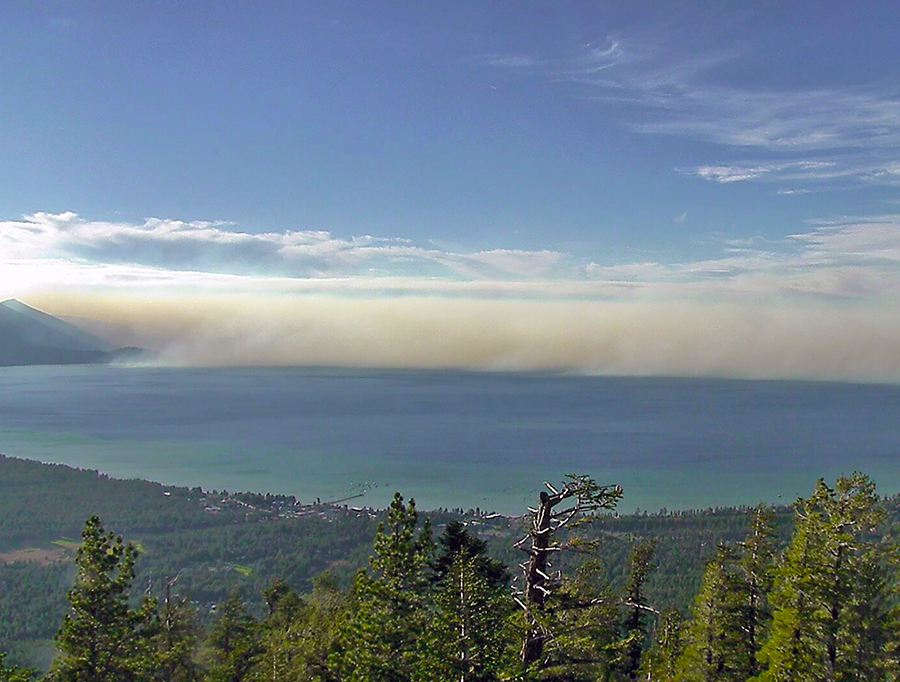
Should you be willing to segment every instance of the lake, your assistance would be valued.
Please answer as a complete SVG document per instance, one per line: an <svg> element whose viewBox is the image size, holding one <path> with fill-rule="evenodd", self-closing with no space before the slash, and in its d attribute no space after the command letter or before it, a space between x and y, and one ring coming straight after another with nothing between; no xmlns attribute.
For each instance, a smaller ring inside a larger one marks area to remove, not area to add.
<svg viewBox="0 0 900 682"><path fill-rule="evenodd" d="M0 368L0 453L100 470L116 477L137 477L186 486L293 494L302 500L349 498L348 505L385 506L395 489L415 498L421 508L460 507L522 513L546 479L555 482L567 473L588 473L602 483L620 483L625 489L622 511L674 509L790 501L810 491L816 478L861 469L874 477L882 493L900 492L900 387L892 385L670 378L601 377L536 374L276 368L204 369L95 366Z"/></svg>

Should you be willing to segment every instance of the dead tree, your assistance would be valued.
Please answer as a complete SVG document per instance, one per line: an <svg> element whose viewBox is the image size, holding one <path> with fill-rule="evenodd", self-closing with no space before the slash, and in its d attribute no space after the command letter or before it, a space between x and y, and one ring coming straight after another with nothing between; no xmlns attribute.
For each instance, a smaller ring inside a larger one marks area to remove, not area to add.
<svg viewBox="0 0 900 682"><path fill-rule="evenodd" d="M516 602L524 609L526 620L526 630L519 658L525 668L540 660L546 642L552 635L542 623L547 600L562 583L561 571L552 573L550 555L563 549L555 540L554 534L570 523L574 525L599 511L613 510L622 495L622 487L615 485L599 485L589 476L568 475L566 482L558 489L549 483L544 482L550 492L540 492L538 508L529 508L531 519L531 529L515 546L529 555L528 560L519 565L523 572L524 584L515 597Z"/></svg>

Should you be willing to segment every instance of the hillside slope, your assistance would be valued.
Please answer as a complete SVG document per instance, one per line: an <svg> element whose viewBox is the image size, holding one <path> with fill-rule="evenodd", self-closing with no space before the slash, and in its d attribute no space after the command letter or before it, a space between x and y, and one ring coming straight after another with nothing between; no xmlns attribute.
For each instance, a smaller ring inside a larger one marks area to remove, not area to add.
<svg viewBox="0 0 900 682"><path fill-rule="evenodd" d="M93 364L109 362L123 355L122 350L113 350L111 345L71 324L35 309L13 298L0 303L0 366L79 364ZM139 353L139 349L129 349L131 355Z"/></svg>

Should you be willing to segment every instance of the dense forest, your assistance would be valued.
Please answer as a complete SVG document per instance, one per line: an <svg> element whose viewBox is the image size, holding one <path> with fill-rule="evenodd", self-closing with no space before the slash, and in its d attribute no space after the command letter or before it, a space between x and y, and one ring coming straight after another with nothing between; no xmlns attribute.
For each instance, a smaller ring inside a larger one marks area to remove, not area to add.
<svg viewBox="0 0 900 682"><path fill-rule="evenodd" d="M900 638L893 528L898 501L877 498L872 482L861 475L816 484L812 495L788 509L739 509L615 516L622 490L575 476L535 498L535 506L516 519L460 509L421 513L400 497L384 512L319 504L304 505L289 497L169 487L141 481L116 481L93 472L3 458L0 468L0 647L12 654L0 660L0 681L33 678L23 664L50 664L34 655L51 636L56 653L46 680L761 680L889 680L900 672ZM103 523L123 533L132 543L104 530Z"/></svg>
<svg viewBox="0 0 900 682"><path fill-rule="evenodd" d="M190 598L202 623L210 622L213 607L234 592L256 616L265 612L262 590L277 578L301 592L309 592L314 578L326 569L341 588L349 587L357 569L366 565L378 521L384 511L358 510L335 504L301 504L291 497L167 486L140 480L115 480L97 472L0 456L0 650L6 650L18 662L45 667L53 653L51 638L67 608L66 591L74 576L72 560L84 519L95 514L141 549L134 583L161 599L163 586L176 575L179 593ZM747 509L711 509L702 511L598 517L584 532L603 542L603 577L616 589L624 583L630 546L644 539L655 539L655 568L646 587L656 605L677 607L684 614L700 582L704 563L719 541L735 542L743 535ZM513 568L522 558L513 543L523 535L528 519L494 516L479 510L458 509L423 512L437 533L454 520L465 523L467 530L486 542L489 556ZM791 515L783 508L777 516L780 539L787 538ZM561 557L561 563L577 564L577 558Z"/></svg>

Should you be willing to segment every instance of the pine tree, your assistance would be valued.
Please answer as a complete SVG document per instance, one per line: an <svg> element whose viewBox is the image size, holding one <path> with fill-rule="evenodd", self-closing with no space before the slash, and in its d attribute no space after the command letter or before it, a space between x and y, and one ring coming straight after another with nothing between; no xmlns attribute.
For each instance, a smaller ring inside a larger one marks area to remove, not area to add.
<svg viewBox="0 0 900 682"><path fill-rule="evenodd" d="M566 577L547 599L543 612L529 616L544 635L541 658L523 670L523 679L566 682L584 682L609 679L616 669L621 654L621 643L618 632L619 600L606 583L604 566L600 560L591 558L582 563L571 577Z"/></svg>
<svg viewBox="0 0 900 682"><path fill-rule="evenodd" d="M197 626L195 612L188 601L171 593L172 581L166 584L165 596L158 612L155 638L157 661L152 679L164 682L192 682L199 677L199 671L193 659L197 643Z"/></svg>
<svg viewBox="0 0 900 682"><path fill-rule="evenodd" d="M815 561L812 557L817 539L811 536L809 528L801 526L796 531L777 568L774 587L769 596L769 600L773 607L773 619L769 635L760 653L760 660L767 668L758 678L763 682L772 682L794 680L799 681L820 679L815 671L818 661L815 631L816 608L810 590L813 584Z"/></svg>
<svg viewBox="0 0 900 682"><path fill-rule="evenodd" d="M884 548L884 552L888 557L888 564L892 578L890 588L891 600L892 604L884 628L884 636L888 639L885 654L886 662L887 678L891 680L900 680L900 569L900 546L893 534L883 540L888 545Z"/></svg>
<svg viewBox="0 0 900 682"><path fill-rule="evenodd" d="M212 659L206 678L207 682L241 682L252 679L251 675L263 652L262 645L259 638L259 624L246 610L238 597L233 593L225 602L219 605L217 617L209 633L207 640Z"/></svg>
<svg viewBox="0 0 900 682"><path fill-rule="evenodd" d="M297 610L301 610L304 606L302 601L290 586L280 578L275 578L262 593L268 609L269 620L277 622L285 620L291 620Z"/></svg>
<svg viewBox="0 0 900 682"><path fill-rule="evenodd" d="M737 567L740 579L739 588L740 592L737 610L737 625L740 630L739 656L734 665L736 677L743 681L758 674L761 669L757 656L762 645L763 639L771 619L767 596L772 586L772 578L775 549L772 513L760 505L756 509L751 518L749 535L739 545L741 556Z"/></svg>
<svg viewBox="0 0 900 682"><path fill-rule="evenodd" d="M0 682L30 682L34 676L34 672L14 665L7 667L5 661L7 654L4 652L0 652Z"/></svg>
<svg viewBox="0 0 900 682"><path fill-rule="evenodd" d="M124 543L122 538L104 530L98 517L94 516L87 521L82 534L83 541L75 560L77 571L74 586L68 593L71 608L54 640L61 655L54 665L51 678L62 682L124 682L147 679L156 664L153 647L153 601L145 597L137 609L130 608L128 601L130 587L134 577L134 566L138 553L134 545Z"/></svg>
<svg viewBox="0 0 900 682"><path fill-rule="evenodd" d="M308 600L309 605L303 647L297 658L302 663L300 680L315 680L323 682L339 682L340 678L336 676L327 663L329 656L337 647L343 626L348 617L347 600L331 573L324 573L313 580L313 591Z"/></svg>
<svg viewBox="0 0 900 682"><path fill-rule="evenodd" d="M734 663L741 645L742 634L738 628L739 588L735 574L728 568L735 558L727 547L720 546L715 554L707 563L699 591L692 609L692 617L686 632L686 646L678 664L678 682L723 682L741 679L735 674Z"/></svg>
<svg viewBox="0 0 900 682"><path fill-rule="evenodd" d="M303 659L305 641L310 634L308 628L310 607L282 580L277 579L264 590L263 595L268 608L268 615L261 624L260 635L263 650L258 665L256 679L280 682L292 682L296 680L309 679L302 675L305 661Z"/></svg>
<svg viewBox="0 0 900 682"><path fill-rule="evenodd" d="M374 575L361 571L357 574L349 602L352 615L344 629L340 649L331 659L338 677L347 682L406 682L412 678L417 665L418 638L425 630L428 620L426 608L429 591L428 568L434 547L427 521L422 529L418 529L418 515L413 499L407 505L397 492L388 511L386 522L379 525L374 542L374 555L370 560Z"/></svg>
<svg viewBox="0 0 900 682"><path fill-rule="evenodd" d="M487 556L487 546L484 541L468 532L464 524L458 521L452 521L447 526L443 534L438 540L438 554L433 563L434 579L439 583L443 583L460 555L472 557L475 562L474 568L492 587L503 588L508 586L510 579L509 572L504 564Z"/></svg>
<svg viewBox="0 0 900 682"><path fill-rule="evenodd" d="M638 679L648 682L670 682L675 679L678 668L678 662L683 653L684 645L684 636L682 619L676 610L670 608L663 611L659 617L654 632L654 642L644 655Z"/></svg>
<svg viewBox="0 0 900 682"><path fill-rule="evenodd" d="M884 553L869 535L883 519L883 512L878 506L873 483L864 475L856 473L849 477L840 477L832 489L819 479L812 496L795 503L796 526L794 536L777 570L771 599L774 609L771 633L761 652L761 658L768 666L759 679L765 682L843 681L856 680L871 682L887 679L890 622L889 583Z"/></svg>
<svg viewBox="0 0 900 682"><path fill-rule="evenodd" d="M515 659L509 646L508 629L505 624L511 612L511 601L502 588L492 583L476 556L471 556L465 551L458 551L435 597L435 610L428 627L421 640L421 655L417 664L415 679L421 682L492 682Z"/></svg>
<svg viewBox="0 0 900 682"><path fill-rule="evenodd" d="M627 612L623 625L625 639L623 643L624 655L620 669L626 679L636 680L647 634L646 618L652 611L648 605L645 593L645 583L653 567L651 560L656 544L655 540L645 540L632 547L629 557L629 574L626 582L624 600Z"/></svg>
<svg viewBox="0 0 900 682"><path fill-rule="evenodd" d="M410 499L408 504L404 504L403 497L396 492L387 513L386 523L380 524L373 542L374 554L370 561L378 580L386 586L399 591L420 591L429 584L427 570L434 548L430 525L427 518L422 528L418 528L418 514L414 500Z"/></svg>
<svg viewBox="0 0 900 682"><path fill-rule="evenodd" d="M858 556L855 562L855 589L851 600L845 607L847 611L845 621L849 626L846 631L846 639L841 646L846 672L842 679L859 681L878 680L896 680L897 676L890 674L893 668L890 654L891 638L893 627L893 595L888 576L884 569L883 553L880 547L869 547Z"/></svg>
<svg viewBox="0 0 900 682"><path fill-rule="evenodd" d="M264 651L256 668L256 680L278 682L338 682L339 678L328 666L328 657L333 652L346 615L344 596L328 572L314 578L312 594L301 597L279 579L265 590L264 594L270 613L261 625L261 637Z"/></svg>
<svg viewBox="0 0 900 682"><path fill-rule="evenodd" d="M759 673L758 652L770 619L766 593L770 589L774 548L771 514L759 506L751 516L749 534L736 548L720 546L708 563L686 632L686 645L679 664L679 680L711 682L715 680L741 682Z"/></svg>
<svg viewBox="0 0 900 682"><path fill-rule="evenodd" d="M510 663L509 654L510 617L513 605L508 589L510 576L504 564L488 557L486 543L466 530L464 524L453 520L438 540L439 552L432 564L437 589L434 597L432 623L422 640L422 655L417 668L417 677L425 682L432 679L463 680L492 680Z"/></svg>

